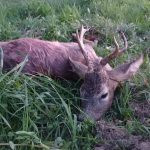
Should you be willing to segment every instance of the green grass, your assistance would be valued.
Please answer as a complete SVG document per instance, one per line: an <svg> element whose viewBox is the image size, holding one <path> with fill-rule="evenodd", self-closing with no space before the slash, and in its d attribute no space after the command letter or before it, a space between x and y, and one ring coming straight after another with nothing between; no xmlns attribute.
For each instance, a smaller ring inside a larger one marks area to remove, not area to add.
<svg viewBox="0 0 150 150"><path fill-rule="evenodd" d="M150 51L149 47L150 33L150 2L146 0L88 0L18 0L0 0L0 40L4 41L21 37L36 37L48 40L71 41L71 34L82 24L95 27L99 33L105 35L103 42L99 44L96 48L98 54L103 56L109 53L106 47L113 45L112 37L114 35L118 38L116 33L117 29L121 29L126 33L129 43L129 50L122 56L112 62L112 66L122 63L127 59L137 56L138 53L145 53L145 60L140 73L127 83L119 91L114 102L113 106L109 112L105 115L105 119L111 120L116 119L121 120L120 126L124 126L131 132L140 131L136 134L141 134L144 136L150 136L150 128L140 123L139 119L135 118L130 107L129 102L133 100L146 101L150 101L150 84L145 86L143 79L150 83ZM43 76L33 77L27 76L20 74L19 68L14 68L14 70L8 73L4 73L0 75L0 150L17 147L16 150L29 149L36 149L40 148L47 149L76 149L89 150L93 148L94 144L98 143L99 139L95 135L95 123L87 121L83 122L77 122L77 114L80 113L80 105L79 92L80 82L72 82L63 80L52 80L51 78ZM128 120L131 124L125 124Z"/></svg>

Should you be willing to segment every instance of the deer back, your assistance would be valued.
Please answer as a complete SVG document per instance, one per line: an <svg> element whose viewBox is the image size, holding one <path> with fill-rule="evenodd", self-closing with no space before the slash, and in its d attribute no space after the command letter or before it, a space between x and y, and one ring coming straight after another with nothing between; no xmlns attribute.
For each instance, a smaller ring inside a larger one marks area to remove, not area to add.
<svg viewBox="0 0 150 150"><path fill-rule="evenodd" d="M73 77L71 76L75 74L72 72L72 68L69 61L69 57L76 61L81 62L85 65L85 61L84 57L81 52L78 44L73 42L67 43L59 42L55 42L57 41L51 42L37 39L27 38L20 38L22 39L18 39L7 42L0 42L0 45L4 53L4 68L5 70L9 70L16 66L18 64L22 62L28 54L28 61L25 66L23 70L23 72L31 74L34 74L41 73L45 75L59 77L68 78ZM86 48L89 52L89 55L90 59L95 59L93 58L97 57L91 45L87 44L86 43Z"/></svg>

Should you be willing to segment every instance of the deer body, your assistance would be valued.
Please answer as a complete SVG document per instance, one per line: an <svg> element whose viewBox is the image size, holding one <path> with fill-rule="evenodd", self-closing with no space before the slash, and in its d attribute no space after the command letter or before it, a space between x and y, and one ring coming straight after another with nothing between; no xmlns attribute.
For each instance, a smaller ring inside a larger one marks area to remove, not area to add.
<svg viewBox="0 0 150 150"><path fill-rule="evenodd" d="M72 42L68 43L58 42L51 42L37 39L27 38L22 38L20 39L14 40L7 42L1 42L0 45L4 53L4 69L8 70L11 69L23 61L27 54L28 54L28 61L23 70L25 72L31 74L41 73L45 75L58 77L69 78L74 74L70 65L69 61L69 57L76 61L83 62L81 63L85 64L85 60L83 56L77 43ZM97 56L91 45L86 44L86 49L88 50L90 59L98 58L97 57Z"/></svg>
<svg viewBox="0 0 150 150"><path fill-rule="evenodd" d="M116 50L108 56L104 58L97 56L93 48L92 44L87 43L85 44L83 43L84 39L84 34L87 30L82 27L80 35L77 31L77 43L73 42L66 43L60 42L53 42L45 41L37 39L29 38L23 38L6 42L0 42L0 47L2 48L4 55L4 69L8 70L14 67L25 59L26 55L28 55L28 61L23 68L23 72L30 74L34 74L41 73L45 75L70 79L75 75L77 75L84 80L84 81L80 89L80 94L85 114L90 118L94 120L99 120L106 110L111 106L115 90L118 85L118 83L126 80L135 74L143 62L143 57L142 55L138 58L130 62L124 64L114 69L109 66L108 62L124 52L127 48L127 41L125 35L121 32L121 36L124 42L125 48L120 49L118 44L115 38L114 39ZM82 119L85 115L81 116Z"/></svg>

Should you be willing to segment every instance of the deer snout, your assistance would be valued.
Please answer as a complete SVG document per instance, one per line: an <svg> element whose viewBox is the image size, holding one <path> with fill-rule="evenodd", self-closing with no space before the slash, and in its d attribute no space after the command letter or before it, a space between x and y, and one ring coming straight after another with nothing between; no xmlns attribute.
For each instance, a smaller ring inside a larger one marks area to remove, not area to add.
<svg viewBox="0 0 150 150"><path fill-rule="evenodd" d="M95 121L97 121L85 114L80 114L78 117L78 121L82 121L81 122L86 120Z"/></svg>
<svg viewBox="0 0 150 150"><path fill-rule="evenodd" d="M78 121L90 120L91 121L96 121L100 120L100 119L103 114L104 113L99 112L101 113L96 113L93 111L84 110L84 112L83 113L78 115Z"/></svg>

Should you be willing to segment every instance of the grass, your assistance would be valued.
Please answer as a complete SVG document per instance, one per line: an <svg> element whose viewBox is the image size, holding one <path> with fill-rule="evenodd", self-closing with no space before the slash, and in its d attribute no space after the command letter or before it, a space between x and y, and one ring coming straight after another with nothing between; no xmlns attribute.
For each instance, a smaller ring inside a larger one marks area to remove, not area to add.
<svg viewBox="0 0 150 150"><path fill-rule="evenodd" d="M127 59L137 56L138 53L144 53L145 57L145 61L138 75L124 85L116 96L113 106L110 111L106 114L105 119L111 120L116 119L122 120L121 121L120 125L126 127L130 133L137 131L137 134L141 134L146 137L150 135L150 127L142 124L133 114L133 110L130 107L129 102L133 100L146 101L150 101L150 51L149 46L150 30L150 2L147 0L108 0L104 1L100 0L30 0L6 0L0 0L0 40L4 41L21 37L36 37L48 40L71 41L71 34L82 24L95 27L98 32L105 36L104 37L103 42L96 47L97 53L103 56L109 53L106 47L113 45L112 37L116 34L117 29L121 29L126 33L129 43L129 48L127 53L112 62L112 66L122 63ZM99 139L95 135L95 123L87 121L78 123L76 115L81 111L79 93L80 82L72 82L63 80L53 80L49 77L44 76L32 77L20 74L22 63L18 68L14 68L11 72L5 73L1 73L0 78L0 149L15 149L19 150L26 149L76 149L89 150L93 148L94 144L98 143ZM130 124L125 123L130 120Z"/></svg>

